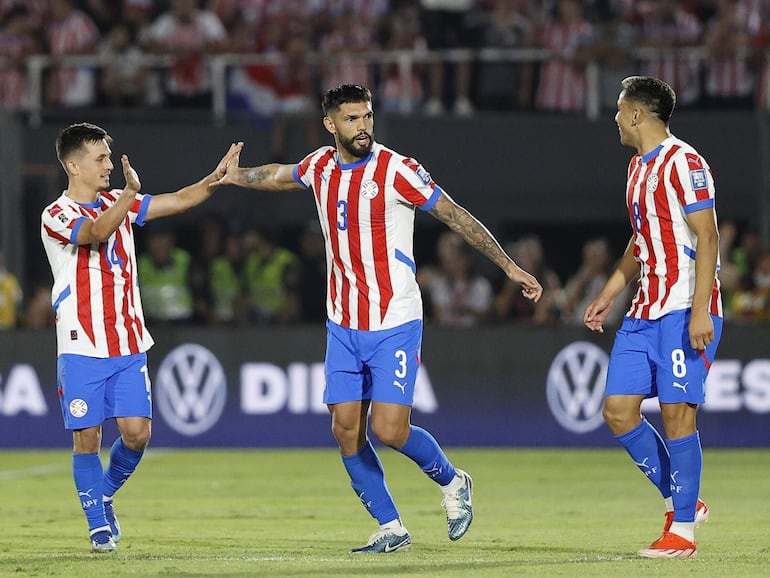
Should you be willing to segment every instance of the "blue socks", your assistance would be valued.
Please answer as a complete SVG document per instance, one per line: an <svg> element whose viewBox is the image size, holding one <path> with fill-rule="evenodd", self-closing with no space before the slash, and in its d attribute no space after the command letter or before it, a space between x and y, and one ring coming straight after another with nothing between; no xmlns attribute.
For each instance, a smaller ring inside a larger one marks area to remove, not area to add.
<svg viewBox="0 0 770 578"><path fill-rule="evenodd" d="M72 467L74 480L81 506L86 516L90 533L96 530L109 530L109 526L106 520L102 501L103 491L103 469L98 453L91 454L72 454Z"/></svg>
<svg viewBox="0 0 770 578"><path fill-rule="evenodd" d="M385 481L383 467L369 440L361 450L352 456L342 456L343 463L351 480L351 485L359 498L370 514L382 525L399 518L399 514Z"/></svg>
<svg viewBox="0 0 770 578"><path fill-rule="evenodd" d="M670 479L670 488L674 506L674 522L694 522L699 493L702 468L702 451L698 431L686 437L668 441L671 474Z"/></svg>
<svg viewBox="0 0 770 578"><path fill-rule="evenodd" d="M428 431L413 425L406 442L398 451L413 460L422 470L430 478L440 485L444 486L450 483L455 477L455 469L448 459L435 439Z"/></svg>
<svg viewBox="0 0 770 578"><path fill-rule="evenodd" d="M665 443L657 431L644 417L641 422L635 429L615 437L626 450L634 462L639 468L658 489L665 500L671 496L670 479L670 473L671 467L668 450Z"/></svg>
<svg viewBox="0 0 770 578"><path fill-rule="evenodd" d="M110 460L107 469L104 473L103 488L104 496L111 497L119 490L130 476L135 470L143 455L144 451L136 451L129 448L125 445L120 435L112 446L110 453Z"/></svg>

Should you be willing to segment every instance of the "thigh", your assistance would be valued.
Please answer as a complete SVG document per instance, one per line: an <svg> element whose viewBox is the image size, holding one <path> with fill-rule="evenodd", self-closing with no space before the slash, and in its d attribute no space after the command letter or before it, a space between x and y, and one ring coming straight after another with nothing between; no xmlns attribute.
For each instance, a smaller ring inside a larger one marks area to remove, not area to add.
<svg viewBox="0 0 770 578"><path fill-rule="evenodd" d="M145 353L106 359L114 369L114 373L107 382L105 395L106 417L135 417L152 418L151 389L147 364L147 357Z"/></svg>
<svg viewBox="0 0 770 578"><path fill-rule="evenodd" d="M422 321L416 320L389 330L373 332L367 336L370 340L365 361L370 372L372 384L372 401L409 406L413 404L415 383L420 363L420 354L422 338Z"/></svg>
<svg viewBox="0 0 770 578"><path fill-rule="evenodd" d="M655 387L655 366L649 355L649 339L650 325L649 321L626 318L618 331L611 351L606 381L605 396L622 395L653 397L657 394Z"/></svg>
<svg viewBox="0 0 770 578"><path fill-rule="evenodd" d="M102 424L106 418L105 409L105 395L106 385L109 375L102 359L70 354L63 354L58 357L57 364L57 388L65 429L70 430L78 430L98 426Z"/></svg>
<svg viewBox="0 0 770 578"><path fill-rule="evenodd" d="M670 404L682 403L701 404L705 401L705 381L721 337L722 327L722 318L713 317L715 338L704 352L691 348L688 328L690 317L690 309L670 313L660 319L657 352L657 387L660 402Z"/></svg>
<svg viewBox="0 0 770 578"><path fill-rule="evenodd" d="M354 331L327 320L327 342L325 364L325 374L326 382L323 399L325 404L330 405L354 401L359 401L371 399L371 381L368 368L364 366L360 356L359 349Z"/></svg>

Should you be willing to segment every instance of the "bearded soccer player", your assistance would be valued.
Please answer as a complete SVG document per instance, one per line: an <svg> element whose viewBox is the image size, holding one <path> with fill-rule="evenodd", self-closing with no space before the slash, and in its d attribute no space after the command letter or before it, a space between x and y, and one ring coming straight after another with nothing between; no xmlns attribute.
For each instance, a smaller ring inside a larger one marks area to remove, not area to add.
<svg viewBox="0 0 770 578"><path fill-rule="evenodd" d="M633 235L617 267L596 299L585 309L584 322L591 331L603 332L602 325L616 298L629 282L639 277L635 296L615 339L608 369L603 415L611 431L639 468L660 491L666 510L662 536L638 554L650 558L692 557L696 555L695 528L709 517L708 507L699 498L702 467L702 453L695 412L705 399L705 381L722 333L722 310L718 269L718 239L714 183L710 167L693 147L672 135L668 126L677 98L669 85L657 78L636 76L623 79L615 121L619 129L621 143L636 150L628 169L626 200ZM658 396L665 438L641 415L641 403L645 398Z"/></svg>
<svg viewBox="0 0 770 578"><path fill-rule="evenodd" d="M374 141L372 95L368 88L346 83L328 91L323 98L323 125L334 138L335 146L322 146L295 165L272 164L243 169L231 162L221 183L268 191L308 190L313 193L325 241L327 264L327 344L324 400L331 414L332 429L354 491L380 526L364 546L353 549L351 553L388 553L409 548L411 539L386 484L382 464L367 436L369 409L373 434L383 443L412 459L443 491L449 538L458 541L467 531L473 518L471 477L452 464L430 432L409 423L420 356L423 325L421 296L415 277L413 246L415 208L426 211L452 228L505 271L509 278L522 285L525 296L538 301L543 287L508 256L484 226L441 189L419 163Z"/></svg>
<svg viewBox="0 0 770 578"><path fill-rule="evenodd" d="M146 352L154 342L145 326L136 275L137 269L132 225L142 226L147 221L182 212L207 200L225 173L226 165L240 150L242 143L233 144L213 172L196 183L174 192L152 196L139 194L140 180L125 154L121 159L126 185L124 189L110 189L110 178L113 167L110 145L112 140L105 130L93 124L82 123L63 128L56 141L57 156L68 177L68 188L42 212L41 237L53 274L52 303L55 310L58 354L57 383L65 427L73 432L72 468L77 493L88 523L92 552L114 552L122 531L114 512L113 497L138 466L150 437L152 408ZM109 464L104 471L99 457L103 422L110 418L115 419L120 435L111 447Z"/></svg>

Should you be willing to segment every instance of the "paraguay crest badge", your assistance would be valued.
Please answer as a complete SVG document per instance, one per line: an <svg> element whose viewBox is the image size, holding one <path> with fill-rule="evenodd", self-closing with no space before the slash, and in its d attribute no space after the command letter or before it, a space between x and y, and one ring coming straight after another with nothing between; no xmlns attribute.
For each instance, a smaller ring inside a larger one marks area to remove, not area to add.
<svg viewBox="0 0 770 578"><path fill-rule="evenodd" d="M361 196L366 199L370 200L374 198L378 195L379 191L379 187L377 183L373 180L369 180L361 183Z"/></svg>

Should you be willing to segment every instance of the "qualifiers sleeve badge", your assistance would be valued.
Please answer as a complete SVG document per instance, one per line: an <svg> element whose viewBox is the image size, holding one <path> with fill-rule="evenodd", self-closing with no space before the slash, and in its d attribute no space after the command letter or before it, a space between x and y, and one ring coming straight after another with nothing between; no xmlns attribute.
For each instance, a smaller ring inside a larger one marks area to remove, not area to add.
<svg viewBox="0 0 770 578"><path fill-rule="evenodd" d="M690 170L689 174L692 187L695 190L699 190L708 188L708 182L706 174L706 170L703 168L694 170Z"/></svg>

